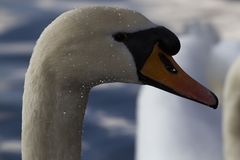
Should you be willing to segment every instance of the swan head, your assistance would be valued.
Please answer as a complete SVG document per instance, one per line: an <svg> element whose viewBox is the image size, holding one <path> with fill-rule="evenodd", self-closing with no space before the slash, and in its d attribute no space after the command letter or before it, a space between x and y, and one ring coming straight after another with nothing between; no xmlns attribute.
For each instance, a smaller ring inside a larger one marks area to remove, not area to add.
<svg viewBox="0 0 240 160"><path fill-rule="evenodd" d="M74 84L76 81L83 82L91 87L102 83L115 82L121 82L147 84L167 91L175 94L207 105L215 109L218 102L216 96L210 91L198 83L190 77L177 65L172 56L178 53L180 49L180 43L176 35L166 28L155 24L139 13L135 11L125 9L106 7L91 7L93 8L77 9L64 13L51 23L45 30L40 37L33 52L42 51L37 54L39 58L32 58L32 61L36 60L43 59L47 67L54 71L57 79L63 83L70 83L71 79L75 79ZM37 56L34 52L33 57Z"/></svg>

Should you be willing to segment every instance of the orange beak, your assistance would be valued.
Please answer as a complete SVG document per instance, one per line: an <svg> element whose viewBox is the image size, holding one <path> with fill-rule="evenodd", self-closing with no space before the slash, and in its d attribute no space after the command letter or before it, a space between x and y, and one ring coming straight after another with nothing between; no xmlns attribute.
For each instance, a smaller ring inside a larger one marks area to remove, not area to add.
<svg viewBox="0 0 240 160"><path fill-rule="evenodd" d="M172 93L191 100L204 104L212 108L217 108L218 102L218 100L216 96L209 90L190 77L190 76L186 74L174 60L171 56L167 54L162 51L157 43L154 47L152 52L144 64L141 70L139 71L140 75L140 80L141 80L145 83L156 87Z"/></svg>

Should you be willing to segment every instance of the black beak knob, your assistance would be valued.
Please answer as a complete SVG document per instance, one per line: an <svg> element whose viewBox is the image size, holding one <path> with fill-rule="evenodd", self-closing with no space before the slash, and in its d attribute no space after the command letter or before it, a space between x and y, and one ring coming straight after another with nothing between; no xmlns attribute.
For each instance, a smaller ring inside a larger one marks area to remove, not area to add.
<svg viewBox="0 0 240 160"><path fill-rule="evenodd" d="M175 55L179 52L181 45L179 40L177 36L172 32L166 28L162 26L160 27L158 27L157 32L159 39L158 37L159 46L165 53L171 55Z"/></svg>

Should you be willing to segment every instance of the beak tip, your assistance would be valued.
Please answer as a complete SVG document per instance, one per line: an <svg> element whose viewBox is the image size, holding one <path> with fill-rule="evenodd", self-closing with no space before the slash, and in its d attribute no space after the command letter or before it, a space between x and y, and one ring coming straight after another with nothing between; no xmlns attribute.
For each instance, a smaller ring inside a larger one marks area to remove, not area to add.
<svg viewBox="0 0 240 160"><path fill-rule="evenodd" d="M218 108L218 104L213 104L215 105L211 105L209 106L213 109L217 109Z"/></svg>
<svg viewBox="0 0 240 160"><path fill-rule="evenodd" d="M212 92L210 93L213 95L215 102L212 104L208 106L212 108L214 109L217 109L218 107L219 102L217 96Z"/></svg>

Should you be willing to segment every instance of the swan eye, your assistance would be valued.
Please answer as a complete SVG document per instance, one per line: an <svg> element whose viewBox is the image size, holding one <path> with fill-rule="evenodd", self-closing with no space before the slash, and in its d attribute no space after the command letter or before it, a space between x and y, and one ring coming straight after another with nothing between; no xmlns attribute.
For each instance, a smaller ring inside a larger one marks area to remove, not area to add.
<svg viewBox="0 0 240 160"><path fill-rule="evenodd" d="M127 34L125 33L117 33L113 35L114 39L119 42L122 42L127 39Z"/></svg>
<svg viewBox="0 0 240 160"><path fill-rule="evenodd" d="M160 59L164 65L167 70L172 73L176 74L178 72L176 68L175 68L171 62L165 55L160 53L159 56Z"/></svg>

